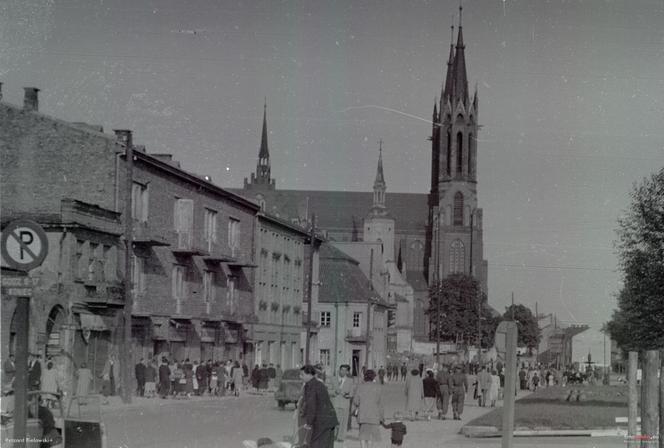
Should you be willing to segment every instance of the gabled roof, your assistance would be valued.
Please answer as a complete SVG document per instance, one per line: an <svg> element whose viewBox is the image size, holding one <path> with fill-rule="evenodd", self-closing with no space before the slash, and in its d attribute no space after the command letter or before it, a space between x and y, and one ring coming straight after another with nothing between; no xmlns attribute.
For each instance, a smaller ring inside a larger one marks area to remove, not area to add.
<svg viewBox="0 0 664 448"><path fill-rule="evenodd" d="M320 272L319 276L321 284L319 290L319 303L328 303L365 302L369 299L382 302L381 297L369 286L369 281L359 268L359 262L328 243L322 243L320 253Z"/></svg>
<svg viewBox="0 0 664 448"><path fill-rule="evenodd" d="M290 190L269 190L265 189L257 190L229 189L255 201L257 193L263 196L266 203L266 211L284 218L293 218L309 216L314 212L317 216L317 226L326 230L343 230L351 233L353 228L353 217L360 221L367 215L373 204L373 192L340 191ZM424 233L428 214L427 194L421 193L388 193L386 195L386 207L390 212L390 216L396 220L396 232Z"/></svg>

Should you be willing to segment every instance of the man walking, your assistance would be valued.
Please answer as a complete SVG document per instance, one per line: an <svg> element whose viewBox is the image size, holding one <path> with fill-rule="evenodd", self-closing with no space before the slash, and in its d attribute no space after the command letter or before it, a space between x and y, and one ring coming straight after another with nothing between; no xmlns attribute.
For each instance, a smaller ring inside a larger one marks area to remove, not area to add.
<svg viewBox="0 0 664 448"><path fill-rule="evenodd" d="M454 367L455 373L451 376L452 402L452 407L454 420L461 420L461 416L463 412L465 397L465 395L468 389L468 382L466 374L462 372L462 367L458 365Z"/></svg>
<svg viewBox="0 0 664 448"><path fill-rule="evenodd" d="M451 375L448 367L444 366L437 372L437 380L439 384L440 393L438 402L439 408L439 419L444 420L448 411L450 399L452 385L451 384Z"/></svg>
<svg viewBox="0 0 664 448"><path fill-rule="evenodd" d="M170 391L170 386L171 382L170 379L171 371L166 359L167 358L162 358L162 362L160 366L158 371L159 375L159 393L162 399L166 398Z"/></svg>
<svg viewBox="0 0 664 448"><path fill-rule="evenodd" d="M407 369L406 363L403 363L400 369L401 377L401 381L404 382L406 381Z"/></svg>
<svg viewBox="0 0 664 448"><path fill-rule="evenodd" d="M144 359L142 357L139 362L135 366L135 376L137 384L136 394L140 397L144 396L145 389L146 375L145 377L146 371L146 367L144 363Z"/></svg>
<svg viewBox="0 0 664 448"><path fill-rule="evenodd" d="M334 444L334 431L338 423L337 417L326 387L324 383L316 379L316 371L314 367L310 365L306 365L301 368L301 377L304 382L303 400L300 412L304 422L304 429L309 433L308 440L308 448L333 448Z"/></svg>
<svg viewBox="0 0 664 448"><path fill-rule="evenodd" d="M479 405L482 407L486 407L487 402L492 380L491 375L484 365L478 375L479 397Z"/></svg>
<svg viewBox="0 0 664 448"><path fill-rule="evenodd" d="M334 406L339 423L336 433L336 440L340 442L344 441L346 433L350 411L350 404L353 393L353 387L352 380L349 378L350 366L346 364L342 364L339 369L339 376L338 380L335 384Z"/></svg>

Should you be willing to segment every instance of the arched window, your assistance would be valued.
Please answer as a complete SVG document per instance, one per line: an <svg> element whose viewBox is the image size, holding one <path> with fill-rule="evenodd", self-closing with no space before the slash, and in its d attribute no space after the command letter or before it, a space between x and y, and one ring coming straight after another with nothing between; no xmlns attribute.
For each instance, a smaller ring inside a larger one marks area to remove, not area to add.
<svg viewBox="0 0 664 448"><path fill-rule="evenodd" d="M447 144L446 149L447 147L446 153L447 151L446 158L446 171L448 176L452 175L451 174L451 154L452 150L451 143L451 134L449 130L447 133Z"/></svg>
<svg viewBox="0 0 664 448"><path fill-rule="evenodd" d="M463 170L463 136L461 132L457 133L457 143L456 150L457 148L456 159L456 170L457 174L461 174Z"/></svg>
<svg viewBox="0 0 664 448"><path fill-rule="evenodd" d="M463 242L460 240L456 240L451 243L450 249L450 273L463 273L465 265L465 248Z"/></svg>
<svg viewBox="0 0 664 448"><path fill-rule="evenodd" d="M454 197L454 209L453 226L463 226L464 222L463 216L464 212L464 198L462 192L457 192Z"/></svg>
<svg viewBox="0 0 664 448"><path fill-rule="evenodd" d="M472 160L474 146L473 135L471 132L468 137L468 174L472 176L473 170Z"/></svg>

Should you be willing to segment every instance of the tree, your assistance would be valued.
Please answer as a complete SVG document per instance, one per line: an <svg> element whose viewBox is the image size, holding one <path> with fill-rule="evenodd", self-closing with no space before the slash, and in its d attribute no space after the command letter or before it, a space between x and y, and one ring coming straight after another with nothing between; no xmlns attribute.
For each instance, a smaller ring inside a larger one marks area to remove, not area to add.
<svg viewBox="0 0 664 448"><path fill-rule="evenodd" d="M518 330L518 336L517 345L521 347L526 347L531 350L539 345L540 337L540 331L536 317L529 308L521 304L516 304L508 306L502 317L506 320L513 320L517 322Z"/></svg>
<svg viewBox="0 0 664 448"><path fill-rule="evenodd" d="M631 205L619 222L617 247L623 278L623 286L617 295L618 305L607 325L608 332L623 350L646 350L657 349L664 346L664 272L664 167L659 172L644 180L641 184L635 185L631 194Z"/></svg>
<svg viewBox="0 0 664 448"><path fill-rule="evenodd" d="M452 274L430 288L430 306L428 311L430 326L429 340L436 341L438 336L438 331L440 327L440 340L450 342L462 341L469 345L477 343L478 327L478 315L481 309L481 329L483 346L488 346L488 341L493 342L493 334L489 334L487 322L493 326L492 316L486 305L486 297L481 291L479 284L473 277L463 274ZM440 316L437 314L440 308ZM478 307L480 300L482 304Z"/></svg>

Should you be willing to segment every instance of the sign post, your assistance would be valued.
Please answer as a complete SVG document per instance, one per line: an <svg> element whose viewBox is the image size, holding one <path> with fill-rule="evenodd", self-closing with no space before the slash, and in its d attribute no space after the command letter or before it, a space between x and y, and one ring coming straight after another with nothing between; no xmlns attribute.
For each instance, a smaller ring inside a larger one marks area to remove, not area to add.
<svg viewBox="0 0 664 448"><path fill-rule="evenodd" d="M502 428L502 448L511 448L513 445L514 411L516 387L517 369L517 340L518 330L515 321L504 321L499 324L495 337L496 343L496 348L499 353L503 352L505 356L505 385L503 403Z"/></svg>
<svg viewBox="0 0 664 448"><path fill-rule="evenodd" d="M48 251L48 240L45 232L37 223L27 220L16 220L11 222L3 229L0 238L0 252L3 262L11 268L21 272L17 275L3 275L1 282L2 295L13 296L16 302L15 314L16 334L16 348L15 359L16 373L14 381L14 431L11 437L17 440L16 447L26 447L26 431L28 411L27 393L30 386L28 382L29 317L30 305L30 299L32 295L32 279L28 276L27 272L41 265Z"/></svg>

